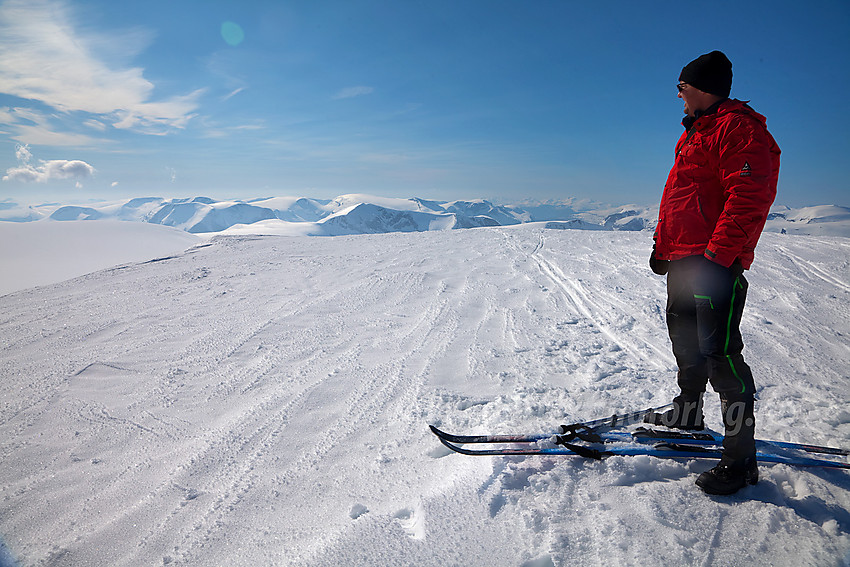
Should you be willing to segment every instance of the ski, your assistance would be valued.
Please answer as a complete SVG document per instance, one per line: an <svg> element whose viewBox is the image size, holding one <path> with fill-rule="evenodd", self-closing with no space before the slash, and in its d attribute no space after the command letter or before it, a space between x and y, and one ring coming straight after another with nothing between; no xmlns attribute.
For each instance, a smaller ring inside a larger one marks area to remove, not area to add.
<svg viewBox="0 0 850 567"><path fill-rule="evenodd" d="M757 462L784 464L795 466L834 468L850 470L850 463L826 460L802 456L777 454L769 451L757 451L756 458ZM677 443L659 443L653 448L683 452L688 452L692 453L692 458L710 458L719 459L722 455L722 450L719 448L711 448L698 445L683 444Z"/></svg>
<svg viewBox="0 0 850 567"><path fill-rule="evenodd" d="M663 442L672 442L685 441L689 444L722 444L724 436L718 433L707 430L703 432L689 433L657 430L646 428L639 428L630 434L636 440L659 440ZM760 439L756 439L757 447L769 448L774 447L785 449L798 450L810 453L816 453L843 456L850 456L850 450L841 448L800 443Z"/></svg>
<svg viewBox="0 0 850 567"><path fill-rule="evenodd" d="M662 458L681 459L700 459L704 458L719 459L723 452L718 448L711 448L700 445L692 445L676 443L660 443L650 446L627 446L596 449L591 447L568 444L552 447L491 448L483 449L468 449L455 444L440 436L440 440L448 449L461 454L473 456L578 456L598 460L613 456L635 456L644 455ZM819 467L845 469L850 469L850 463L846 463L803 457L781 455L759 451L756 457L758 462L769 463L776 463L807 467Z"/></svg>
<svg viewBox="0 0 850 567"><path fill-rule="evenodd" d="M631 441L661 443L672 443L685 442L689 444L710 445L720 445L723 441L723 435L708 430L701 432L679 432L640 428L632 432L621 432L615 431L599 432L593 431L593 427L576 429L566 436L560 433L520 435L456 435L445 432L431 425L432 432L440 438L456 444L477 443L534 443L550 439L557 443L568 442L577 438L581 440L598 443ZM778 448L804 451L808 453L816 453L843 456L850 456L850 450L817 445L758 439L756 439L757 448ZM560 426L564 428L577 426Z"/></svg>
<svg viewBox="0 0 850 567"><path fill-rule="evenodd" d="M600 418L568 425L561 425L559 433L563 435L569 434L575 431L588 430L594 430L606 427L609 428L622 427L644 422L644 418L649 414L654 413L662 413L673 408L673 403L658 407L654 407L623 414L614 414L610 417Z"/></svg>
<svg viewBox="0 0 850 567"><path fill-rule="evenodd" d="M625 414L615 414L611 416L567 425L560 425L557 432L539 434L523 435L456 435L445 432L432 425L429 426L432 432L439 437L454 443L532 443L557 437L568 440L577 438L588 441L592 438L596 442L600 442L592 436L600 429L626 426L641 423L646 415L653 412L662 412L672 408L672 404L654 408L649 408Z"/></svg>

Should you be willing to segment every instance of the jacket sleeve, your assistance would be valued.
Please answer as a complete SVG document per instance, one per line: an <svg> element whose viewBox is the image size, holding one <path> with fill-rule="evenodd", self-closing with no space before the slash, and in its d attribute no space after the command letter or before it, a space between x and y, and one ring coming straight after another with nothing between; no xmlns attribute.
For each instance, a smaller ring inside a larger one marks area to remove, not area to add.
<svg viewBox="0 0 850 567"><path fill-rule="evenodd" d="M752 252L757 242L776 194L776 185L771 152L771 138L762 124L752 117L739 115L727 125L719 140L718 165L717 169L724 192L725 203L705 252L707 258L726 267L731 266L737 258Z"/></svg>

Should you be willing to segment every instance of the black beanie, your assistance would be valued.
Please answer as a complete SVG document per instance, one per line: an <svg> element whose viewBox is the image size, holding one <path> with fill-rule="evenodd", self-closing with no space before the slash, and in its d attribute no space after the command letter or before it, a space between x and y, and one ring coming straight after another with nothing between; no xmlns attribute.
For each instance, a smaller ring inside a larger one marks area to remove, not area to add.
<svg viewBox="0 0 850 567"><path fill-rule="evenodd" d="M684 82L702 91L726 98L730 95L732 80L732 64L724 53L718 51L712 51L711 53L705 54L692 61L683 68L679 78L679 82Z"/></svg>

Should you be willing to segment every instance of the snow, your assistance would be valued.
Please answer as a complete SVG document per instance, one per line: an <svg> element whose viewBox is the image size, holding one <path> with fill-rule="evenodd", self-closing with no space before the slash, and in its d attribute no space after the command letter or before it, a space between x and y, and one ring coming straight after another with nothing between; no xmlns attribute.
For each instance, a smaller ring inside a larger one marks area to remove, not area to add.
<svg viewBox="0 0 850 567"><path fill-rule="evenodd" d="M773 207L765 227L766 231L792 234L800 234L850 237L850 208L832 205L822 205L797 209L791 209L781 206Z"/></svg>
<svg viewBox="0 0 850 567"><path fill-rule="evenodd" d="M730 497L705 497L693 482L711 461L667 461L646 457L614 457L598 463L570 457L468 457L447 452L428 430L428 423L460 433L545 432L560 424L668 402L675 390L675 368L664 325L665 281L647 270L652 235L646 232L551 230L542 222L504 227L328 237L223 235L154 261L130 263L0 297L0 540L0 565L69 565L561 566L566 565L841 565L850 562L850 473L763 464L760 483ZM758 431L760 437L850 446L850 280L850 240L838 237L765 234L757 250L743 326L747 356L759 384ZM129 226L163 230L160 226L102 221L70 223L43 221L11 226L30 229L34 248L68 238L59 227L105 227L101 240L118 240ZM715 430L720 426L716 397L709 393L706 419Z"/></svg>
<svg viewBox="0 0 850 567"><path fill-rule="evenodd" d="M60 222L43 220L36 222L16 223L0 222L0 265L4 266L0 280L0 295L36 286L55 283L119 264L144 261L181 252L202 241L200 237L175 229L157 225L109 220L94 222L76 221Z"/></svg>

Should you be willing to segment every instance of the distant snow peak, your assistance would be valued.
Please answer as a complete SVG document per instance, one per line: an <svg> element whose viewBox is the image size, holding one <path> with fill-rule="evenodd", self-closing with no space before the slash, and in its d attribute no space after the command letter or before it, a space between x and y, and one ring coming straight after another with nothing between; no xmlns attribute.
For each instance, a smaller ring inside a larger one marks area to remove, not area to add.
<svg viewBox="0 0 850 567"><path fill-rule="evenodd" d="M652 231L656 225L657 207L632 205L612 207L575 199L505 205L496 204L484 199L439 201L416 198L393 198L354 193L341 195L329 200L300 197L271 197L246 200L219 201L203 196L173 199L142 197L127 201L80 205L43 205L26 207L9 200L0 202L0 221L30 222L46 218L59 221L98 220L119 220L145 222L173 227L192 233L335 236L397 232L414 232L514 225L540 221L547 228L566 229L626 231ZM832 204L794 209L778 205L772 209L765 228L769 232L834 236L850 236L850 209Z"/></svg>
<svg viewBox="0 0 850 567"><path fill-rule="evenodd" d="M414 198L409 199L380 197L362 194L345 194L328 201L299 197L283 197L236 201L217 201L205 197L166 199L151 197L133 199L125 203L84 206L70 205L56 208L48 215L51 220L98 220L112 218L160 224L181 229L191 233L225 232L247 234L254 229L263 234L303 234L331 236L396 232L412 232L512 225L538 220L522 209L497 205L485 200L443 202Z"/></svg>
<svg viewBox="0 0 850 567"><path fill-rule="evenodd" d="M850 208L836 205L820 205L793 209L783 206L774 206L769 214L765 227L766 231L779 233L826 236L839 236L850 237Z"/></svg>
<svg viewBox="0 0 850 567"><path fill-rule="evenodd" d="M326 235L371 234L393 232L421 232L431 230L442 230L454 228L457 223L455 216L450 214L391 209L368 203L359 203L319 221L326 230Z"/></svg>

